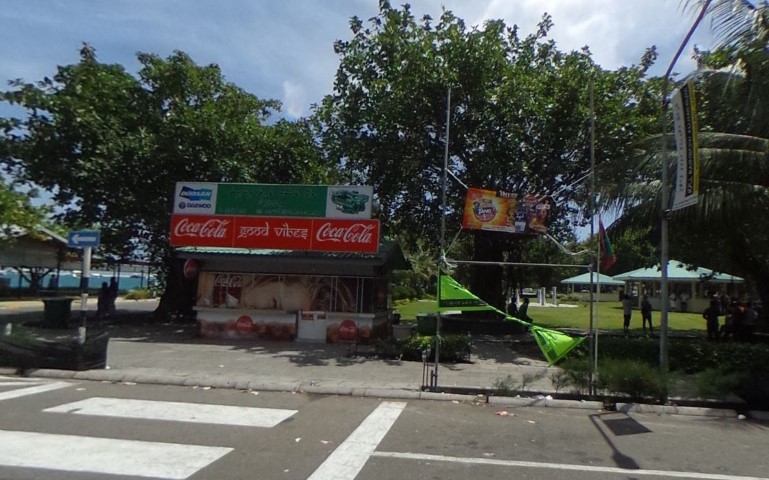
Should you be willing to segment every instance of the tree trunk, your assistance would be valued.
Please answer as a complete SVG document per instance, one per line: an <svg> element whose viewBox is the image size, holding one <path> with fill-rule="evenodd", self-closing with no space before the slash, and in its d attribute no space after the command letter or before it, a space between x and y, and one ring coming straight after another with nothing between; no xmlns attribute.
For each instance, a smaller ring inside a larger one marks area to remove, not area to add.
<svg viewBox="0 0 769 480"><path fill-rule="evenodd" d="M193 322L195 318L194 306L196 293L197 281L197 275L193 278L186 278L183 273L184 260L176 258L169 259L166 277L166 288L161 296L159 304L153 315L155 321L162 322L166 322L174 320L180 320L184 322Z"/></svg>

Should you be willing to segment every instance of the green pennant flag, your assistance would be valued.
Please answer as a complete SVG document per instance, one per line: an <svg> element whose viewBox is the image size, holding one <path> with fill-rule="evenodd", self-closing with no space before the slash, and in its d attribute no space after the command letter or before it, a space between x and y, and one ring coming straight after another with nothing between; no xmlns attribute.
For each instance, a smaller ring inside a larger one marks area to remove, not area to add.
<svg viewBox="0 0 769 480"><path fill-rule="evenodd" d="M561 332L544 328L539 326L531 325L531 331L537 343L550 365L557 363L573 349L582 343L586 337L577 338L573 338Z"/></svg>
<svg viewBox="0 0 769 480"><path fill-rule="evenodd" d="M496 311L496 309L467 290L460 284L450 276L441 275L439 278L439 285L438 312L450 310L479 311Z"/></svg>
<svg viewBox="0 0 769 480"><path fill-rule="evenodd" d="M490 305L466 289L450 276L439 275L438 306L438 312L450 310L479 311L492 311L503 315L506 321L513 321L530 328L535 340L549 363L552 365L558 362L572 350L583 342L587 337L573 338L561 332L540 327L512 316Z"/></svg>

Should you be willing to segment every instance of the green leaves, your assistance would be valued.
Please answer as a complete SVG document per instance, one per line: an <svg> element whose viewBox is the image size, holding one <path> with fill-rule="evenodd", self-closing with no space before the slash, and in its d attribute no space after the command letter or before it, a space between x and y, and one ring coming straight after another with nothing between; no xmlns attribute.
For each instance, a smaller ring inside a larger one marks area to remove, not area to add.
<svg viewBox="0 0 769 480"><path fill-rule="evenodd" d="M32 182L50 191L63 211L60 216L67 224L100 228L105 252L125 258L135 254L148 255L156 261L164 261L169 253L167 241L173 191L176 181L296 183L321 182L333 176L333 169L315 146L311 128L304 122L280 121L270 124L272 113L280 108L279 101L261 99L226 81L217 65L198 65L184 52L177 52L164 59L152 54L137 54L141 67L137 76L129 75L121 65L100 64L92 47L84 45L79 63L58 67L55 75L35 84L13 82L9 91L0 93L0 99L26 109L26 115L20 119L1 119L4 132L0 138L0 164L13 169L19 180Z"/></svg>

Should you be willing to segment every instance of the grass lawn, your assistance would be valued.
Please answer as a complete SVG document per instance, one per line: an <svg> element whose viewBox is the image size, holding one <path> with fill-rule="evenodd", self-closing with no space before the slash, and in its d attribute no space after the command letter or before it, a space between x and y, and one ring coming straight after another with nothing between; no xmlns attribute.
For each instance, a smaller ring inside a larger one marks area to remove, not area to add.
<svg viewBox="0 0 769 480"><path fill-rule="evenodd" d="M585 302L569 303L575 307L540 307L532 303L529 309L529 316L534 319L535 324L547 327L558 328L571 328L589 330L590 314L589 303ZM599 330L621 330L623 322L622 306L620 302L600 302L594 304L594 315L596 326ZM705 322L700 313L669 312L668 325L669 330L689 331L706 331ZM415 320L417 312L436 312L436 301L426 300L419 300L395 307L403 320ZM631 330L642 331L640 310L634 310L631 319ZM656 311L651 315L655 330L659 327L659 312Z"/></svg>

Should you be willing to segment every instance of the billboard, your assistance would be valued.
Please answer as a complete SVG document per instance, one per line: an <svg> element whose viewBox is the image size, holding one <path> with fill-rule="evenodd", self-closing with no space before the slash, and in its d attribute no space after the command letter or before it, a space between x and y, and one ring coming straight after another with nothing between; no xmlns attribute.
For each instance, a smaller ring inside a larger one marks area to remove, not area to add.
<svg viewBox="0 0 769 480"><path fill-rule="evenodd" d="M172 214L170 244L176 247L183 246L294 250L340 252L376 253L379 247L380 225L379 220L363 219L337 219L315 218L232 216L224 215L196 215Z"/></svg>
<svg viewBox="0 0 769 480"><path fill-rule="evenodd" d="M173 214L231 215L247 216L370 219L373 199L373 186L348 186L253 184L190 182L178 182L176 188Z"/></svg>
<svg viewBox="0 0 769 480"><path fill-rule="evenodd" d="M489 230L510 233L547 235L547 226L553 215L555 204L552 197L541 195L525 195L519 198L518 194L472 188L468 188L464 207L462 227L469 229Z"/></svg>

